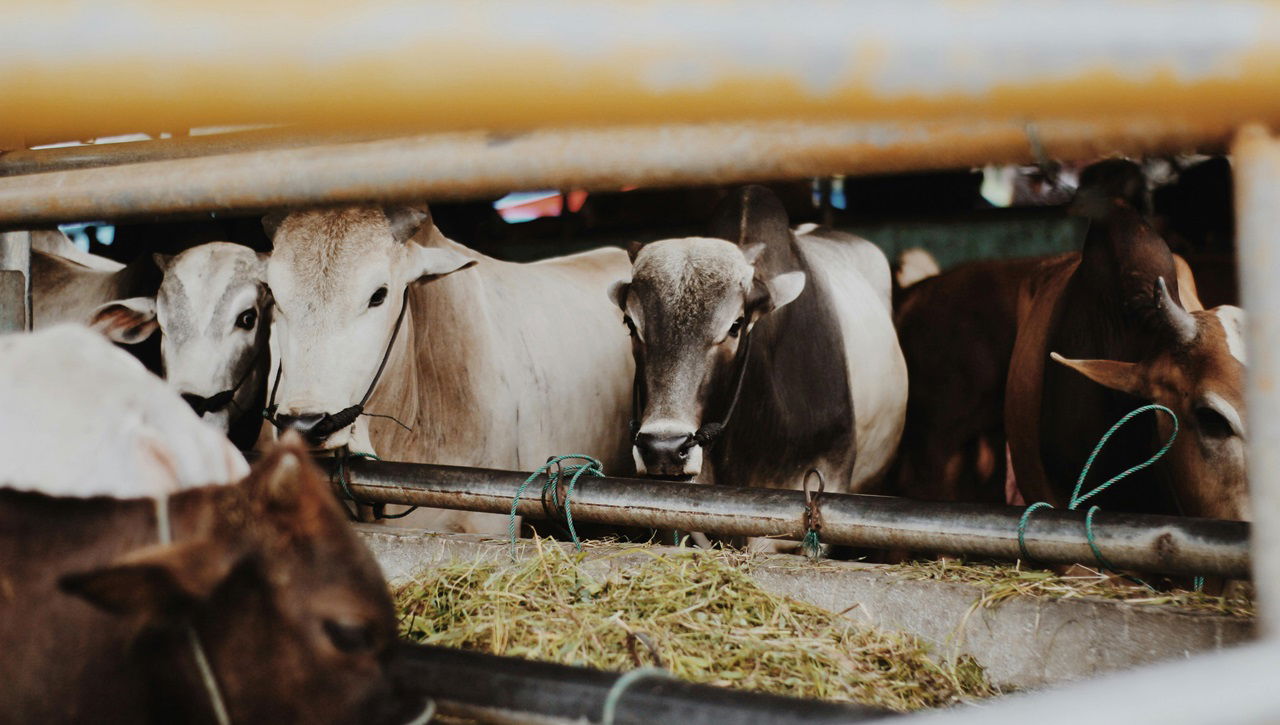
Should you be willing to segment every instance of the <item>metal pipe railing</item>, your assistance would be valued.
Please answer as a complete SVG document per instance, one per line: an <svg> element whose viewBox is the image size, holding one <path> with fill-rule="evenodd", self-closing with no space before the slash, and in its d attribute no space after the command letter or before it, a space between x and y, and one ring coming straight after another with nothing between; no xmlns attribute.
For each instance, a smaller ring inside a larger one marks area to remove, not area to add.
<svg viewBox="0 0 1280 725"><path fill-rule="evenodd" d="M198 140L112 144L70 153L62 149L12 154L17 170L42 172L0 178L0 226L16 227L74 221L202 212L255 211L290 206L379 201L414 201L498 196L514 189L543 188L615 190L625 185L668 186L759 181L853 172L862 174L1035 160L1025 123L967 121L908 125L804 122L751 123L558 130L505 136L482 133L452 133L326 144L322 135L319 145L289 148L299 142L270 133L221 142ZM1059 158L1083 158L1119 150L1137 154L1223 148L1235 129L1230 125L1163 120L1140 122L1063 122L1039 124L1031 132L1046 154ZM194 150L244 148L244 152L187 157ZM122 162L109 168L52 169ZM6 175L9 155L0 155L0 176Z"/></svg>
<svg viewBox="0 0 1280 725"><path fill-rule="evenodd" d="M515 723L600 723L605 700L620 677L618 673L433 646L402 643L397 648L396 668L402 688L411 693L436 699L445 713L486 722ZM664 722L697 725L743 724L748 725L853 723L894 714L888 711L865 706L795 698L695 684L671 678L647 678L630 685L618 700L613 720L616 725Z"/></svg>
<svg viewBox="0 0 1280 725"><path fill-rule="evenodd" d="M574 521L703 532L728 536L768 536L799 540L804 536L805 494L792 490L730 487L608 477L580 479L571 501ZM881 549L903 549L1006 559L1020 558L1017 527L1023 508L971 504L917 501L893 497L828 493L821 496L822 538L824 543ZM1249 524L1243 522L1106 512L1095 515L1094 530L1098 546L1115 566L1129 570L1238 578L1250 576ZM351 459L343 463L343 473L353 495L366 502L414 505L503 514L510 512L514 495L528 473L411 463ZM1055 509L1035 512L1025 532L1028 551L1039 561L1053 564L1095 561L1084 535L1083 513ZM530 486L518 504L518 514L533 518L547 517L538 486ZM336 479L339 462L322 458L318 462Z"/></svg>

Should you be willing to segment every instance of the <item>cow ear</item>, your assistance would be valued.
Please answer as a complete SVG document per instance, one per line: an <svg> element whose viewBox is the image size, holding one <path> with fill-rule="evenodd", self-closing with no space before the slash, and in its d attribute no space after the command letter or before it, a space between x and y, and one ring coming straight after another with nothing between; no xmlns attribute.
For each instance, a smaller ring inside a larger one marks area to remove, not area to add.
<svg viewBox="0 0 1280 725"><path fill-rule="evenodd" d="M425 207L405 206L385 207L384 212L390 225L394 239L400 243L405 243L416 235L424 225L429 226L433 223L430 211Z"/></svg>
<svg viewBox="0 0 1280 725"><path fill-rule="evenodd" d="M1146 397L1146 387L1140 367L1137 363L1098 359L1078 360L1066 358L1052 351L1049 356L1055 361L1078 372L1087 378L1107 388L1138 397Z"/></svg>
<svg viewBox="0 0 1280 725"><path fill-rule="evenodd" d="M58 584L63 591L82 598L101 609L116 615L142 614L150 616L178 614L194 603L208 599L231 572L236 560L228 546L212 540L198 540L176 544L155 546L135 552L101 568L62 576Z"/></svg>
<svg viewBox="0 0 1280 725"><path fill-rule="evenodd" d="M269 213L262 218L263 229L266 235L269 240L274 240L277 230L287 217L289 213L287 210L280 210Z"/></svg>
<svg viewBox="0 0 1280 725"><path fill-rule="evenodd" d="M806 283L806 274L801 271L792 271L775 276L767 281L765 285L768 292L768 310L770 311L778 309L795 300L802 292Z"/></svg>
<svg viewBox="0 0 1280 725"><path fill-rule="evenodd" d="M633 241L628 244L627 249L628 255L631 262L634 263L644 246L643 242L637 241Z"/></svg>
<svg viewBox="0 0 1280 725"><path fill-rule="evenodd" d="M608 295L615 305L625 312L630 283L625 280L618 280L611 284L608 289Z"/></svg>
<svg viewBox="0 0 1280 725"><path fill-rule="evenodd" d="M156 313L155 299L150 297L136 297L105 303L93 311L88 325L116 343L137 344L149 338L158 328Z"/></svg>
<svg viewBox="0 0 1280 725"><path fill-rule="evenodd" d="M426 280L438 278L475 265L477 261L452 250L435 247L429 247L415 244L410 246L412 258L411 263L413 279Z"/></svg>

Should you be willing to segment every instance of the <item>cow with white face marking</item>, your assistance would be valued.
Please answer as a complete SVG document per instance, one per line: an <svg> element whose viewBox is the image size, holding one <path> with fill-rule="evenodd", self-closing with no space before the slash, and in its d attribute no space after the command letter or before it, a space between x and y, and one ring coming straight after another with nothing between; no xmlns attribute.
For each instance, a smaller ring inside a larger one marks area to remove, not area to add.
<svg viewBox="0 0 1280 725"><path fill-rule="evenodd" d="M809 468L818 468L835 491L866 491L880 479L893 456L903 425L907 390L906 369L890 317L890 272L883 254L868 241L808 225L792 232L781 203L764 187L747 187L732 195L716 213L710 237L671 239L649 244L635 252L631 280L616 283L610 294L626 315L636 360L634 454L638 469L646 475L739 485L798 488Z"/></svg>
<svg viewBox="0 0 1280 725"><path fill-rule="evenodd" d="M604 297L609 282L626 273L626 253L608 248L527 265L494 260L447 239L432 225L426 208L358 206L271 215L263 222L274 242L267 275L275 303L273 346L280 362L269 409L277 426L299 430L318 449L347 449L403 461L531 470L554 454L587 453L600 458L608 471L619 471L627 460L626 427L630 362L618 312ZM505 516L439 511L419 523L438 530L506 532Z"/></svg>
<svg viewBox="0 0 1280 725"><path fill-rule="evenodd" d="M90 323L116 342L138 342L138 329L160 329L164 374L169 383L204 419L229 432L238 444L248 447L258 435L270 363L269 344L271 301L265 282L266 256L243 246L219 241L194 247L174 256L155 254L154 261L164 274L156 297L137 297L112 301L97 308Z"/></svg>

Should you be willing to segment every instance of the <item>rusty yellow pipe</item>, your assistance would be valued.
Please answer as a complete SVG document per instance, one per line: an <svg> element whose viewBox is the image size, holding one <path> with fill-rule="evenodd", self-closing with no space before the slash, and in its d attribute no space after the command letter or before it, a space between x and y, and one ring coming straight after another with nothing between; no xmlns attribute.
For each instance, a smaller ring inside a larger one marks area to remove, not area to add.
<svg viewBox="0 0 1280 725"><path fill-rule="evenodd" d="M0 8L7 33L0 45L0 148L137 131L177 131L204 124L287 123L322 128L513 129L546 126L781 119L934 119L946 116L1042 120L1175 115L1213 123L1280 120L1280 8L1261 0L1222 0L1212 3L1019 0L877 0L855 3L832 0L653 0L624 3L541 0L520 3L300 0L270 3L128 0L107 4L86 0L10 0Z"/></svg>

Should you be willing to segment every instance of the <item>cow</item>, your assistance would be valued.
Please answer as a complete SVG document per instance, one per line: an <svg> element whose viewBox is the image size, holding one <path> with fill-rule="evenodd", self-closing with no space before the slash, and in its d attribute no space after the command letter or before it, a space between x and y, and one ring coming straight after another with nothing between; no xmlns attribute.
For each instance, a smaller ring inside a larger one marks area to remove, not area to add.
<svg viewBox="0 0 1280 725"><path fill-rule="evenodd" d="M40 248L65 250L59 244L33 244L30 257L33 330L68 322L86 324L92 319L100 306L112 300L142 296L154 296L159 286L161 275L150 258L139 258L124 266L106 259L83 253L71 258L40 250ZM152 320L144 324L124 327L115 333L116 338L128 344L135 344L148 338L157 328Z"/></svg>
<svg viewBox="0 0 1280 725"><path fill-rule="evenodd" d="M30 246L32 250L64 258L86 267L112 272L121 270L125 265L116 261L80 250L65 234L56 229L34 229L29 232Z"/></svg>
<svg viewBox="0 0 1280 725"><path fill-rule="evenodd" d="M109 301L96 308L89 323L115 341L126 344L138 343L138 336L159 329L160 353L164 376L196 412L224 431L242 448L252 447L259 437L271 359L269 345L272 304L265 278L267 256L244 246L225 242L210 242L193 247L175 256L156 254L152 259L163 275L157 294Z"/></svg>
<svg viewBox="0 0 1280 725"><path fill-rule="evenodd" d="M889 478L890 493L923 500L1006 503L1006 464L1004 418L1004 391L1017 328L1017 301L1022 282L1046 260L1038 258L985 260L962 264L901 290L894 314L899 342L906 361L910 381L905 423L900 450Z"/></svg>
<svg viewBox="0 0 1280 725"><path fill-rule="evenodd" d="M425 207L352 206L269 215L263 222L274 244L266 274L275 302L273 355L278 361L269 410L276 425L300 431L314 447L374 454L403 461L530 470L554 454L587 453L601 459L607 471L626 471L630 365L626 339L611 332L621 328L621 315L604 299L608 284L626 271L627 255L620 249L604 249L527 264L506 263L478 253L440 235ZM439 511L425 525L436 530L506 532L505 516Z"/></svg>
<svg viewBox="0 0 1280 725"><path fill-rule="evenodd" d="M1226 305L1203 311L1177 259L1140 211L1120 195L1082 192L1072 206L1091 221L1082 252L1047 261L1023 282L1018 304L1018 325L1006 389L1006 428L1017 485L1025 500L1065 505L1091 449L1111 424L1144 402L1165 405L1178 416L1179 432L1169 452L1157 465L1133 475L1089 501L1109 509L1233 519L1250 517L1243 458L1246 436L1243 391L1245 356L1242 339L1243 311ZM1093 465L1097 483L1144 460L1172 435L1172 421L1165 415L1142 417L1119 431Z"/></svg>
<svg viewBox="0 0 1280 725"><path fill-rule="evenodd" d="M422 705L396 687L389 647L395 640L395 617L377 565L358 539L298 440L284 441L250 472L243 458L217 430L200 420L179 397L126 353L84 327L64 326L0 339L0 557L0 719L15 722L403 722Z"/></svg>
<svg viewBox="0 0 1280 725"><path fill-rule="evenodd" d="M890 271L883 252L865 240L808 224L791 231L785 210L768 189L750 185L729 196L714 213L709 236L656 241L635 250L630 279L616 281L609 294L626 316L636 365L633 451L637 468L644 475L732 485L798 488L811 467L823 473L830 490L859 492L871 489L881 479L899 441L907 397L907 372L890 317Z"/></svg>

